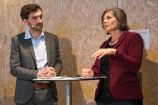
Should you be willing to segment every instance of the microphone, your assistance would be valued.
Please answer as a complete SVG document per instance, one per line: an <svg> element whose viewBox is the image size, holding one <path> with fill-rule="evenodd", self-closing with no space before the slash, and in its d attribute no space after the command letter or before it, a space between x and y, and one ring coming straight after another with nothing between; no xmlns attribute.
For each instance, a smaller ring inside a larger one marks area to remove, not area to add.
<svg viewBox="0 0 158 105"><path fill-rule="evenodd" d="M30 27L33 29L31 30L37 31L41 31L43 27L43 24L41 23L34 25L31 24Z"/></svg>
<svg viewBox="0 0 158 105"><path fill-rule="evenodd" d="M32 25L30 26L33 28L36 26Z"/></svg>

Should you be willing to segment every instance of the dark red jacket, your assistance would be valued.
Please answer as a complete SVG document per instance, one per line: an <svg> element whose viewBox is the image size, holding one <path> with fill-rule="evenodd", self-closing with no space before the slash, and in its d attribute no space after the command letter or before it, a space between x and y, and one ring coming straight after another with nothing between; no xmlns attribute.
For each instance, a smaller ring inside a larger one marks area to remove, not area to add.
<svg viewBox="0 0 158 105"><path fill-rule="evenodd" d="M116 50L116 51L115 55L110 57L110 90L113 97L119 100L126 99L142 99L143 97L139 82L139 80L137 77L137 73L139 70L141 65L143 52L143 47L144 45L142 37L137 33L126 31L124 31L122 35L120 37L118 41L115 45L114 47ZM92 68L94 71L95 75L101 76L100 75L100 65L101 63L99 59L97 59L92 67ZM105 48L108 44L110 40L110 38L102 44L100 48ZM98 91L100 87L100 81L98 84L98 87L96 91L96 96L98 95Z"/></svg>

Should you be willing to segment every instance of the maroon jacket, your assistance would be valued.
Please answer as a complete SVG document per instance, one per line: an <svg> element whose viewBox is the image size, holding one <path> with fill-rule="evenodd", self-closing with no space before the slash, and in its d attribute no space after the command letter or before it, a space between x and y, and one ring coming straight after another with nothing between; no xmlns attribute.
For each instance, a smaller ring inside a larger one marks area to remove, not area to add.
<svg viewBox="0 0 158 105"><path fill-rule="evenodd" d="M128 99L142 99L143 97L139 82L139 80L136 75L140 68L142 60L143 51L143 47L144 45L142 37L137 33L126 31L124 31L122 35L120 37L118 41L115 45L114 47L116 50L116 51L115 55L110 57L110 90L113 97L119 100ZM97 59L92 67L93 71L94 69L94 74L100 76L100 65L101 63L99 59ZM108 44L110 40L110 38L102 44L100 48L105 48ZM98 84L98 87L96 91L96 95L95 98L97 97L99 88L100 86L100 81Z"/></svg>

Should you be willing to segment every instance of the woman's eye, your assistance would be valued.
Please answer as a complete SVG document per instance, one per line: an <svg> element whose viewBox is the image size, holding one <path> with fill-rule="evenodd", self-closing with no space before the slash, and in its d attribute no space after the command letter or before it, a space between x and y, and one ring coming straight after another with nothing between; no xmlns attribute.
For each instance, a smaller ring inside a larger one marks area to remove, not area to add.
<svg viewBox="0 0 158 105"><path fill-rule="evenodd" d="M108 19L111 19L111 17L109 16L105 17Z"/></svg>

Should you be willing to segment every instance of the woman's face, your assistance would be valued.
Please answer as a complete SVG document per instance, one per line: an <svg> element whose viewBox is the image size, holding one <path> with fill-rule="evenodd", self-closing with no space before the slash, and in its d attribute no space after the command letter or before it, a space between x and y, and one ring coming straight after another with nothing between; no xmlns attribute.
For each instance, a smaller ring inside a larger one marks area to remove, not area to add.
<svg viewBox="0 0 158 105"><path fill-rule="evenodd" d="M112 13L112 11L110 11L106 13L105 14L103 18L103 24L104 30L108 33L110 33L114 31L118 30L118 22L116 18Z"/></svg>

